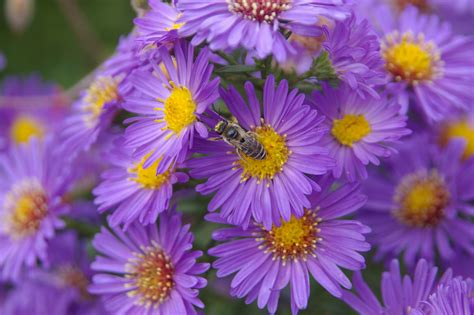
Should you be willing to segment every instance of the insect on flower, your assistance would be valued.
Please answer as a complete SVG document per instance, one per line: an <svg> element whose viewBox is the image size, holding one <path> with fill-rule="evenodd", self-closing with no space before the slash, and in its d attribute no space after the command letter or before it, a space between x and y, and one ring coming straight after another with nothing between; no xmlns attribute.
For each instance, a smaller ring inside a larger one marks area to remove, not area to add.
<svg viewBox="0 0 474 315"><path fill-rule="evenodd" d="M255 133L246 130L240 126L237 122L229 121L224 119L219 121L215 126L214 130L221 136L224 141L236 148L236 153L240 156L241 152L250 157L257 160L262 160L266 158L266 152L264 147L258 140Z"/></svg>

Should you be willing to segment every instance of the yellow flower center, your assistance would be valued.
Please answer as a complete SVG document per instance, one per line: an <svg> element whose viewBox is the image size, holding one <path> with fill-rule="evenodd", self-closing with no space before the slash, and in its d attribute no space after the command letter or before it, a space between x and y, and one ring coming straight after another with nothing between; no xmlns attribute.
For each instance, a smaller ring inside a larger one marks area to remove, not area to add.
<svg viewBox="0 0 474 315"><path fill-rule="evenodd" d="M291 153L286 144L286 135L281 136L269 125L263 125L254 129L254 133L256 138L263 146L266 152L266 159L258 160L241 153L240 158L236 163L238 165L242 168L242 181L244 181L251 177L257 178L259 182L263 179L271 180L277 173L281 172Z"/></svg>
<svg viewBox="0 0 474 315"><path fill-rule="evenodd" d="M193 99L190 91L185 87L178 87L171 83L173 87L169 96L164 101L164 120L166 123L166 129L172 130L175 134L179 134L186 127L195 122L197 118L195 112L197 106ZM158 107L157 110L161 110Z"/></svg>
<svg viewBox="0 0 474 315"><path fill-rule="evenodd" d="M474 126L466 119L462 119L462 120L446 125L441 134L440 138L440 142L442 146L446 146L452 138L463 138L466 142L466 146L462 158L465 160L473 156L474 156Z"/></svg>
<svg viewBox="0 0 474 315"><path fill-rule="evenodd" d="M27 180L14 185L13 188L6 195L4 203L4 209L6 209L7 214L6 221L7 233L13 238L22 238L33 234L38 231L43 220L48 215L48 198L44 190L39 182L35 180Z"/></svg>
<svg viewBox="0 0 474 315"><path fill-rule="evenodd" d="M410 226L423 227L428 227L437 225L441 219L445 217L445 209L450 200L450 194L443 180L435 170L429 172L423 171L410 174L404 177L397 188L395 193L394 200L398 207L394 214L400 221Z"/></svg>
<svg viewBox="0 0 474 315"><path fill-rule="evenodd" d="M128 287L132 287L135 289L127 293L131 297L139 296L138 304L148 307L156 307L168 298L174 286L173 276L174 270L170 257L164 252L158 244L153 243L153 245L142 249L144 253L136 253L134 258L131 258L126 266L126 278L131 279L132 283L125 285Z"/></svg>
<svg viewBox="0 0 474 315"><path fill-rule="evenodd" d="M385 61L385 67L390 74L398 81L403 80L410 84L416 84L422 81L429 81L440 75L440 55L434 43L430 42L425 42L422 32L416 37L410 32L406 32L401 37L397 31L388 34L382 44L382 54Z"/></svg>
<svg viewBox="0 0 474 315"><path fill-rule="evenodd" d="M371 127L369 123L363 115L346 114L342 119L335 119L331 130L331 134L343 145L351 147L355 143L361 140L371 132Z"/></svg>
<svg viewBox="0 0 474 315"><path fill-rule="evenodd" d="M175 23L170 27L165 28L165 30L169 32L169 31L174 30L178 30L183 26L185 25L184 21L183 23Z"/></svg>
<svg viewBox="0 0 474 315"><path fill-rule="evenodd" d="M321 221L313 211L305 211L305 214L301 218L291 217L289 221L283 222L281 226L273 226L270 232L262 228L262 233L260 238L256 240L263 242L261 249L265 248L266 253L271 252L275 259L280 258L285 262L287 259L296 260L300 258L305 259L308 254L315 255L314 252L317 242L321 241L321 238L317 237L320 230L317 226Z"/></svg>
<svg viewBox="0 0 474 315"><path fill-rule="evenodd" d="M96 124L97 120L101 114L103 110L105 104L115 101L119 99L118 90L118 80L111 77L103 77L101 76L96 79L89 87L84 98L84 102L83 111L87 114L84 118L88 126L92 127Z"/></svg>
<svg viewBox="0 0 474 315"><path fill-rule="evenodd" d="M45 136L45 129L43 125L35 119L29 117L23 116L19 116L21 117L16 118L12 125L10 129L10 135L12 140L17 144L27 143L32 137L35 137L41 139Z"/></svg>
<svg viewBox="0 0 474 315"><path fill-rule="evenodd" d="M162 185L168 181L171 175L171 170L168 170L161 174L157 174L157 169L160 162L161 158L156 161L151 165L147 169L142 166L151 154L147 154L142 160L133 167L128 170L130 173L135 175L135 177L130 177L130 180L134 181L140 184L143 188L148 189L159 189Z"/></svg>

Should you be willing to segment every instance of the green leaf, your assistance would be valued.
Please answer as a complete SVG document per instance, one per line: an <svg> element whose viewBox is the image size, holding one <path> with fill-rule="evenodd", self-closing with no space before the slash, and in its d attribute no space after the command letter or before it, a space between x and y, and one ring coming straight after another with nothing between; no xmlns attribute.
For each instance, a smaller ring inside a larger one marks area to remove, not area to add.
<svg viewBox="0 0 474 315"><path fill-rule="evenodd" d="M338 77L332 65L328 52L324 51L318 57L314 59L312 65L310 69L305 76L312 76L316 77L320 81L326 81L333 86L338 86Z"/></svg>
<svg viewBox="0 0 474 315"><path fill-rule="evenodd" d="M229 66L224 66L220 68L215 71L217 73L242 73L253 72L258 71L257 67L256 67L252 65L227 65Z"/></svg>

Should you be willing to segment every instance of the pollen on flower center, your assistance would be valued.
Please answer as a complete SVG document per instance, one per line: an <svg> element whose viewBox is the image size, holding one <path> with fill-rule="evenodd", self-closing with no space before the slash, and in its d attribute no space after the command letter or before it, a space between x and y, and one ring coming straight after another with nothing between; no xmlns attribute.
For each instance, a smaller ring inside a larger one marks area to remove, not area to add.
<svg viewBox="0 0 474 315"><path fill-rule="evenodd" d="M169 129L178 134L185 128L196 121L197 118L195 112L197 106L193 99L190 91L185 87L177 87L172 83L173 87L169 96L163 101L164 105L164 119L158 122L165 121L166 125L165 129Z"/></svg>
<svg viewBox="0 0 474 315"><path fill-rule="evenodd" d="M151 246L141 248L143 253L135 254L135 258L131 258L126 266L126 278L131 279L132 283L126 284L126 288L134 288L127 293L131 297L138 296L138 304L148 307L152 306L156 307L168 298L174 286L174 282L173 278L174 270L170 257L165 253L156 242Z"/></svg>
<svg viewBox="0 0 474 315"><path fill-rule="evenodd" d="M45 129L43 125L35 119L29 117L21 116L16 118L12 125L10 129L10 135L12 140L17 144L26 143L33 137L38 137L36 138L42 139L45 133Z"/></svg>
<svg viewBox="0 0 474 315"><path fill-rule="evenodd" d="M346 114L342 119L335 119L331 130L331 134L342 144L351 147L355 143L361 140L371 132L371 127L369 123L363 115Z"/></svg>
<svg viewBox="0 0 474 315"><path fill-rule="evenodd" d="M273 226L271 230L267 231L262 226L262 235L256 240L263 243L259 248L272 253L275 259L282 259L284 262L288 259L292 260L305 259L308 254L315 256L314 252L317 242L321 241L321 237L317 237L320 230L317 226L321 221L314 212L309 211L305 211L305 213L301 218L291 217L289 221L283 222L281 226Z"/></svg>
<svg viewBox="0 0 474 315"><path fill-rule="evenodd" d="M236 163L238 165L242 168L242 181L244 181L251 177L257 178L259 181L264 179L271 180L277 173L281 172L291 153L286 144L286 135L281 136L269 125L263 125L254 129L254 133L257 139L263 146L266 152L266 159L258 160L241 153L240 158Z"/></svg>
<svg viewBox="0 0 474 315"><path fill-rule="evenodd" d="M4 203L4 208L7 212L6 223L7 233L13 238L20 238L34 234L39 228L43 220L48 215L48 198L41 184L37 181L28 179L15 185L6 195Z"/></svg>
<svg viewBox="0 0 474 315"><path fill-rule="evenodd" d="M427 227L436 225L445 215L445 209L450 201L450 194L446 186L444 181L434 169L432 172L422 171L407 175L403 178L397 188L394 196L394 200L398 207L395 211L394 214L400 221L410 226Z"/></svg>
<svg viewBox="0 0 474 315"><path fill-rule="evenodd" d="M279 14L291 8L291 0L227 0L229 11L239 14L245 18L251 20L261 22L270 22L274 20Z"/></svg>
<svg viewBox="0 0 474 315"><path fill-rule="evenodd" d="M449 142L451 140L455 138L461 138L465 140L466 146L462 158L465 160L473 156L474 156L474 125L470 123L467 119L462 119L462 120L448 124L443 128L440 138L440 144L445 147Z"/></svg>
<svg viewBox="0 0 474 315"><path fill-rule="evenodd" d="M119 97L118 92L118 80L111 77L107 77L101 76L96 79L89 87L84 98L84 102L83 111L87 114L84 118L87 124L93 126L103 111L104 105L110 102L118 100Z"/></svg>
<svg viewBox="0 0 474 315"><path fill-rule="evenodd" d="M143 188L148 189L159 189L162 185L168 181L171 175L171 170L168 170L161 174L157 174L157 169L160 162L161 158L157 160L151 165L147 169L142 166L151 154L147 154L142 160L133 167L128 170L128 172L135 175L135 177L130 177L130 180L134 181L140 184Z"/></svg>
<svg viewBox="0 0 474 315"><path fill-rule="evenodd" d="M442 63L440 54L437 48L433 42L425 42L424 35L421 33L415 37L411 32L405 32L402 36L396 31L387 35L384 42L382 42L382 54L385 61L385 67L390 74L398 81L403 80L410 84L416 84L422 81L428 81L433 79L440 75L440 67Z"/></svg>
<svg viewBox="0 0 474 315"><path fill-rule="evenodd" d="M166 31L177 30L179 30L183 25L184 27L185 23L175 23L170 27L165 28Z"/></svg>

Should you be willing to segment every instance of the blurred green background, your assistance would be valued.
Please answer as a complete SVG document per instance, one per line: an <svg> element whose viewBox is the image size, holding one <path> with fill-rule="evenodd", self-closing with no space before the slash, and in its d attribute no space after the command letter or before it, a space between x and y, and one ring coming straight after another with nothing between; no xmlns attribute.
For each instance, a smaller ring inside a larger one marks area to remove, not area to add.
<svg viewBox="0 0 474 315"><path fill-rule="evenodd" d="M120 36L128 33L132 28L135 14L128 0L36 0L31 22L27 28L21 33L12 32L5 17L5 4L7 0L0 0L0 50L7 59L7 67L0 74L0 80L9 75L27 75L35 72L48 80L57 82L66 89L84 77L113 52ZM247 305L241 300L232 299L227 295L229 282L225 280L217 280L213 271L208 274L210 285L200 294L206 305L205 313L210 315L265 314L265 311L260 311L255 304ZM300 314L323 315L336 315L355 314L342 302L331 296L312 280L312 291L308 309ZM205 202L202 198L198 198L183 206L189 215L188 219L194 224L192 229L196 234L196 247L204 251L210 243L210 235L215 226L203 223L197 213L201 214L206 207ZM363 273L377 293L379 289L380 272L383 268L379 265L370 265L371 274ZM279 314L290 314L289 302L289 294L287 290L280 301ZM75 31L74 25L80 28L81 32Z"/></svg>

